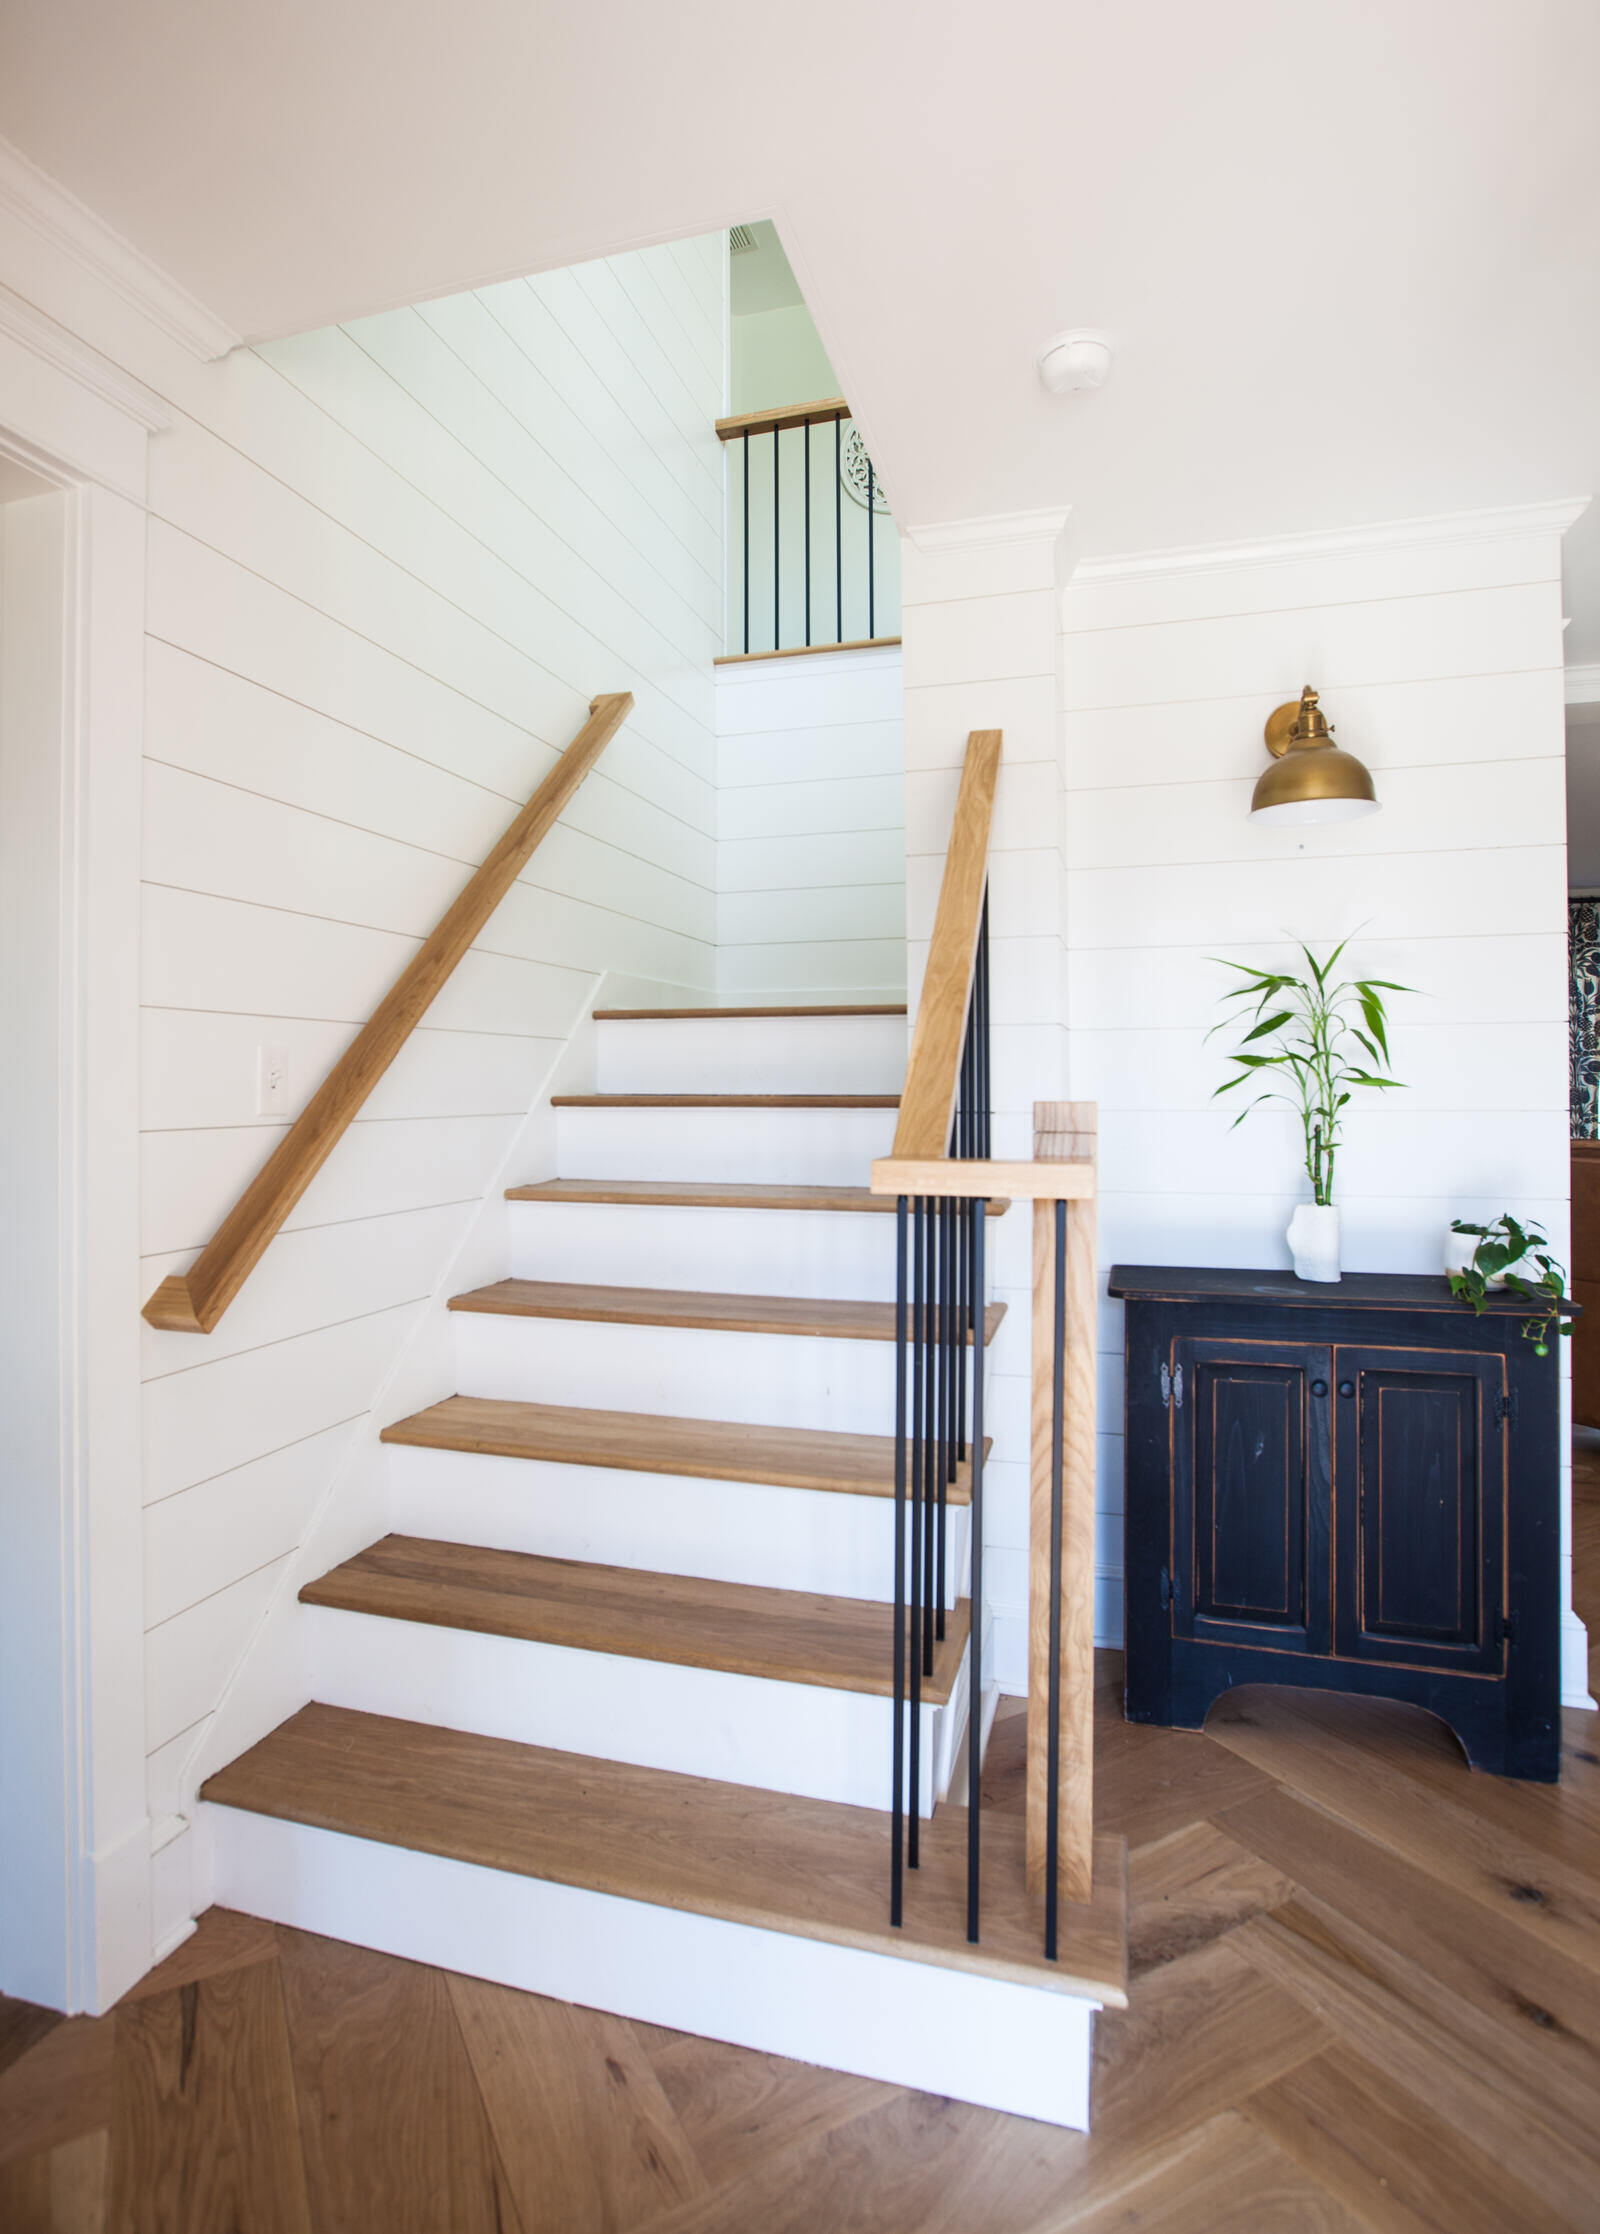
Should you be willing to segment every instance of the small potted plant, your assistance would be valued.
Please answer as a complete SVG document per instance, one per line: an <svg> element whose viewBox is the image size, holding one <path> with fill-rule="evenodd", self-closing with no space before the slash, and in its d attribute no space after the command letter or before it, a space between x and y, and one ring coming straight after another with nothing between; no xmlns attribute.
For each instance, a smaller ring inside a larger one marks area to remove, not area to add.
<svg viewBox="0 0 1600 2234"><path fill-rule="evenodd" d="M1239 1067L1214 1091L1216 1098L1253 1082L1262 1088L1234 1118L1234 1128L1261 1103L1279 1099L1294 1108L1302 1124L1305 1168L1312 1186L1312 1202L1296 1205L1287 1234L1298 1278L1332 1283L1340 1279L1339 1211L1333 1200L1334 1172L1344 1112L1356 1088L1394 1089L1403 1083L1391 1074L1384 993L1412 990L1391 981L1335 978L1334 973L1349 941L1343 941L1321 961L1301 942L1307 977L1221 960L1245 981L1223 996L1225 1004L1246 1003L1251 1026L1229 1060ZM1238 1027L1244 1016L1232 1009L1212 1032Z"/></svg>
<svg viewBox="0 0 1600 2234"><path fill-rule="evenodd" d="M1533 1343L1536 1355L1546 1357L1552 1322L1561 1336L1570 1336L1573 1327L1561 1308L1567 1301L1564 1270L1549 1252L1548 1238L1536 1223L1524 1226L1506 1212L1486 1226L1455 1219L1452 1233L1476 1239L1470 1260L1448 1272L1452 1292L1481 1316L1492 1290L1509 1290L1527 1298L1534 1309L1522 1325L1522 1335Z"/></svg>

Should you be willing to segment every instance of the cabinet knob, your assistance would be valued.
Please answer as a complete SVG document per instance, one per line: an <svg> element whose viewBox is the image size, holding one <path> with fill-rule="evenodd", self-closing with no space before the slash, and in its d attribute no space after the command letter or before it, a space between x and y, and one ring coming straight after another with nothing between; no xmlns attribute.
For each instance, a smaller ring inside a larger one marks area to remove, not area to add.
<svg viewBox="0 0 1600 2234"><path fill-rule="evenodd" d="M1343 1398L1350 1398L1355 1394L1354 1381L1344 1380L1339 1383L1339 1395Z"/></svg>
<svg viewBox="0 0 1600 2234"><path fill-rule="evenodd" d="M1324 1398L1327 1394L1327 1382L1318 1378L1310 1383L1312 1395L1317 1398Z"/></svg>

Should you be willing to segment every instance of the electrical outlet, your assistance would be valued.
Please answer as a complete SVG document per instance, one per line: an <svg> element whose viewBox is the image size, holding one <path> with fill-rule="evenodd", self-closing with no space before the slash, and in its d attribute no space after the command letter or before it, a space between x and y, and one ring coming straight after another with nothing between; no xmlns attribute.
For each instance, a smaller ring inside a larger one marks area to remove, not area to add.
<svg viewBox="0 0 1600 2234"><path fill-rule="evenodd" d="M259 1045L258 1050L257 1079L257 1114L265 1116L286 1113L288 1106L288 1048L280 1045Z"/></svg>

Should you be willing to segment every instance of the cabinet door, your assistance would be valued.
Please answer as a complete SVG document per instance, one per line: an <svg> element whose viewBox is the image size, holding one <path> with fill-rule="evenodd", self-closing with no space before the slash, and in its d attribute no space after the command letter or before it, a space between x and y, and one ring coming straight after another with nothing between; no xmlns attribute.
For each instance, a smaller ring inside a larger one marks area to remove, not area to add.
<svg viewBox="0 0 1600 2234"><path fill-rule="evenodd" d="M1174 1497L1173 1630L1176 1635L1265 1649L1325 1653L1329 1650L1330 1392L1331 1353L1327 1346L1186 1336L1173 1343Z"/></svg>
<svg viewBox="0 0 1600 2234"><path fill-rule="evenodd" d="M1337 1346L1334 1355L1336 1431L1335 1480L1336 1583L1335 1650L1341 1656L1465 1672L1499 1673L1503 1665L1505 1438L1499 1403L1504 1391L1504 1365L1500 1357L1458 1352Z"/></svg>

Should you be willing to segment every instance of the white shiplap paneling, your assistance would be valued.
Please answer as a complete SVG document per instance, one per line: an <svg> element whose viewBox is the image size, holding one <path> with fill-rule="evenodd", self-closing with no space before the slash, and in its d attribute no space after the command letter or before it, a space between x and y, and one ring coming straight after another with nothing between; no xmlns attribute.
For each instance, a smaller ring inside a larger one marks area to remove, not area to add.
<svg viewBox="0 0 1600 2234"><path fill-rule="evenodd" d="M715 694L709 670L720 616L722 287L719 259L680 244L283 341L199 368L137 333L126 344L138 371L175 405L174 428L152 452L144 924L143 1228L147 1285L185 1264L282 1131L255 1107L257 1048L287 1047L292 1116L579 725L595 691L631 688L636 711L303 1201L215 1338L145 1337L149 1740L166 1815L212 1711L372 1405L450 1264L601 974L711 991L716 923Z"/></svg>
<svg viewBox="0 0 1600 2234"><path fill-rule="evenodd" d="M718 780L717 982L723 998L737 1002L768 997L900 1000L905 986L905 785L899 649L887 648L726 665L717 670Z"/></svg>

